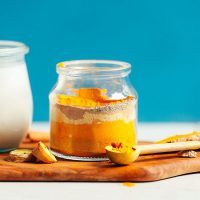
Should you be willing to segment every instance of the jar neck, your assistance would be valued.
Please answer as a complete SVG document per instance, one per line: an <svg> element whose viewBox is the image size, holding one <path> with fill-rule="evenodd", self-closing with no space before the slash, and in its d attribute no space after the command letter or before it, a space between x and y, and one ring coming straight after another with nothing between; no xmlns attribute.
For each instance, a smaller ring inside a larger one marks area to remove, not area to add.
<svg viewBox="0 0 200 200"><path fill-rule="evenodd" d="M79 77L77 78L71 77L64 75L60 74L58 77L57 83L56 86L57 89L66 88L64 89L68 90L71 88L106 88L106 86L113 85L117 84L126 85L131 82L130 81L129 76L120 77L122 76L115 77L99 78L93 77L87 78L87 79Z"/></svg>
<svg viewBox="0 0 200 200"><path fill-rule="evenodd" d="M131 69L131 65L128 63L119 61L105 60L77 60L73 61L69 61L63 62L57 64L57 74L65 76L71 79L73 78L80 79L101 79L120 78L125 77L130 73Z"/></svg>
<svg viewBox="0 0 200 200"><path fill-rule="evenodd" d="M0 40L0 62L17 62L24 61L25 54L28 53L29 49L25 44L19 42L11 41L6 41Z"/></svg>
<svg viewBox="0 0 200 200"><path fill-rule="evenodd" d="M4 57L5 58L0 57L0 64L1 66L0 67L4 65L8 65L14 63L24 63L25 61L25 56L23 55L16 55L18 56Z"/></svg>
<svg viewBox="0 0 200 200"><path fill-rule="evenodd" d="M59 74L58 77L58 82L69 81L69 80L76 81L81 81L85 80L92 81L102 81L107 80L122 79L127 79L129 78L129 74L123 75L124 76L120 75L116 75L102 76L99 77L99 76L92 75L88 76L75 76L77 77L65 75L63 74Z"/></svg>

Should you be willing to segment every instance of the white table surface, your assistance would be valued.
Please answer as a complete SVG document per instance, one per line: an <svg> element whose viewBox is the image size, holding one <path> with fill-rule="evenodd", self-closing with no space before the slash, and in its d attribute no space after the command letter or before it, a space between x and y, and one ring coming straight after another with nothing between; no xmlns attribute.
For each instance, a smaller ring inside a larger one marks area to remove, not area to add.
<svg viewBox="0 0 200 200"><path fill-rule="evenodd" d="M126 199L145 200L149 199L158 200L167 200L171 199L180 200L192 199L193 198L200 199L200 174L196 173L197 174L186 175L155 182L143 183L138 183L133 187L127 187L122 185L122 183L84 183L62 182L0 182L0 200L37 200L56 200L54 199L63 200L85 200L83 199L92 200L92 199L103 200L111 199L118 200ZM140 140L156 140L177 133L184 133L196 130L200 130L200 123L139 123L139 134L138 136ZM38 130L48 130L48 123L33 123L33 129Z"/></svg>

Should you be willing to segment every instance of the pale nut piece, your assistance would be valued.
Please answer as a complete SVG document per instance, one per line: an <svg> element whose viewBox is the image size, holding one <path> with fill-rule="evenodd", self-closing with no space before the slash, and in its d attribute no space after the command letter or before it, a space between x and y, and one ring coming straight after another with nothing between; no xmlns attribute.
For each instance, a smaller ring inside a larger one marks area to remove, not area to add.
<svg viewBox="0 0 200 200"><path fill-rule="evenodd" d="M126 146L123 145L123 146L119 148L115 148L112 146L106 146L105 151L106 149L106 153L111 162L112 162L119 165L128 165L132 163L133 162L138 159L140 152L141 151L137 148Z"/></svg>
<svg viewBox="0 0 200 200"><path fill-rule="evenodd" d="M18 149L14 150L10 152L8 157L6 159L7 161L19 163L26 162L33 162L35 159L33 155L32 154L32 150L28 149Z"/></svg>
<svg viewBox="0 0 200 200"><path fill-rule="evenodd" d="M57 162L57 159L55 157L49 150L42 142L39 142L37 146L37 147L34 148L32 152L32 153L37 159L37 160L41 161L45 163L52 163Z"/></svg>
<svg viewBox="0 0 200 200"><path fill-rule="evenodd" d="M196 158L197 156L197 152L192 150L184 150L186 151L182 151L178 152L178 154L180 157L191 158Z"/></svg>

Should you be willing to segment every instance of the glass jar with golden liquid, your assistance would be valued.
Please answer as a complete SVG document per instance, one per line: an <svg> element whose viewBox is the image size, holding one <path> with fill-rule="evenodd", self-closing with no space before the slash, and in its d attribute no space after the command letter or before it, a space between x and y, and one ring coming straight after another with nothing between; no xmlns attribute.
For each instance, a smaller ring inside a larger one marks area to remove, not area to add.
<svg viewBox="0 0 200 200"><path fill-rule="evenodd" d="M53 153L57 156L63 158L75 160L91 161L106 160L105 147L106 145L110 145L113 141L125 143L129 145L135 145L137 142L137 94L129 79L129 75L131 71L131 65L128 63L119 61L101 60L78 60L76 61L70 61L62 62L57 64L58 81L54 88L51 92L49 97L50 101L50 147Z"/></svg>

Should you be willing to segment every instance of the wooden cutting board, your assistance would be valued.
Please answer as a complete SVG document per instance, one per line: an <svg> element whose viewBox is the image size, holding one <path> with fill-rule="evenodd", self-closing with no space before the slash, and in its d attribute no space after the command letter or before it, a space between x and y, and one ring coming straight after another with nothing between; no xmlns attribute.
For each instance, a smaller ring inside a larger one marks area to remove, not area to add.
<svg viewBox="0 0 200 200"><path fill-rule="evenodd" d="M8 162L3 159L8 155L6 154L0 154L0 181L107 181L136 181L140 182L147 181L155 181L189 173L200 172L200 152L197 158L179 158L176 153L164 154L141 156L139 160L128 166L117 166L107 161L103 162L83 162L60 160L56 163L52 164L24 163L18 163ZM29 147L34 146L34 144L24 144L23 147Z"/></svg>

